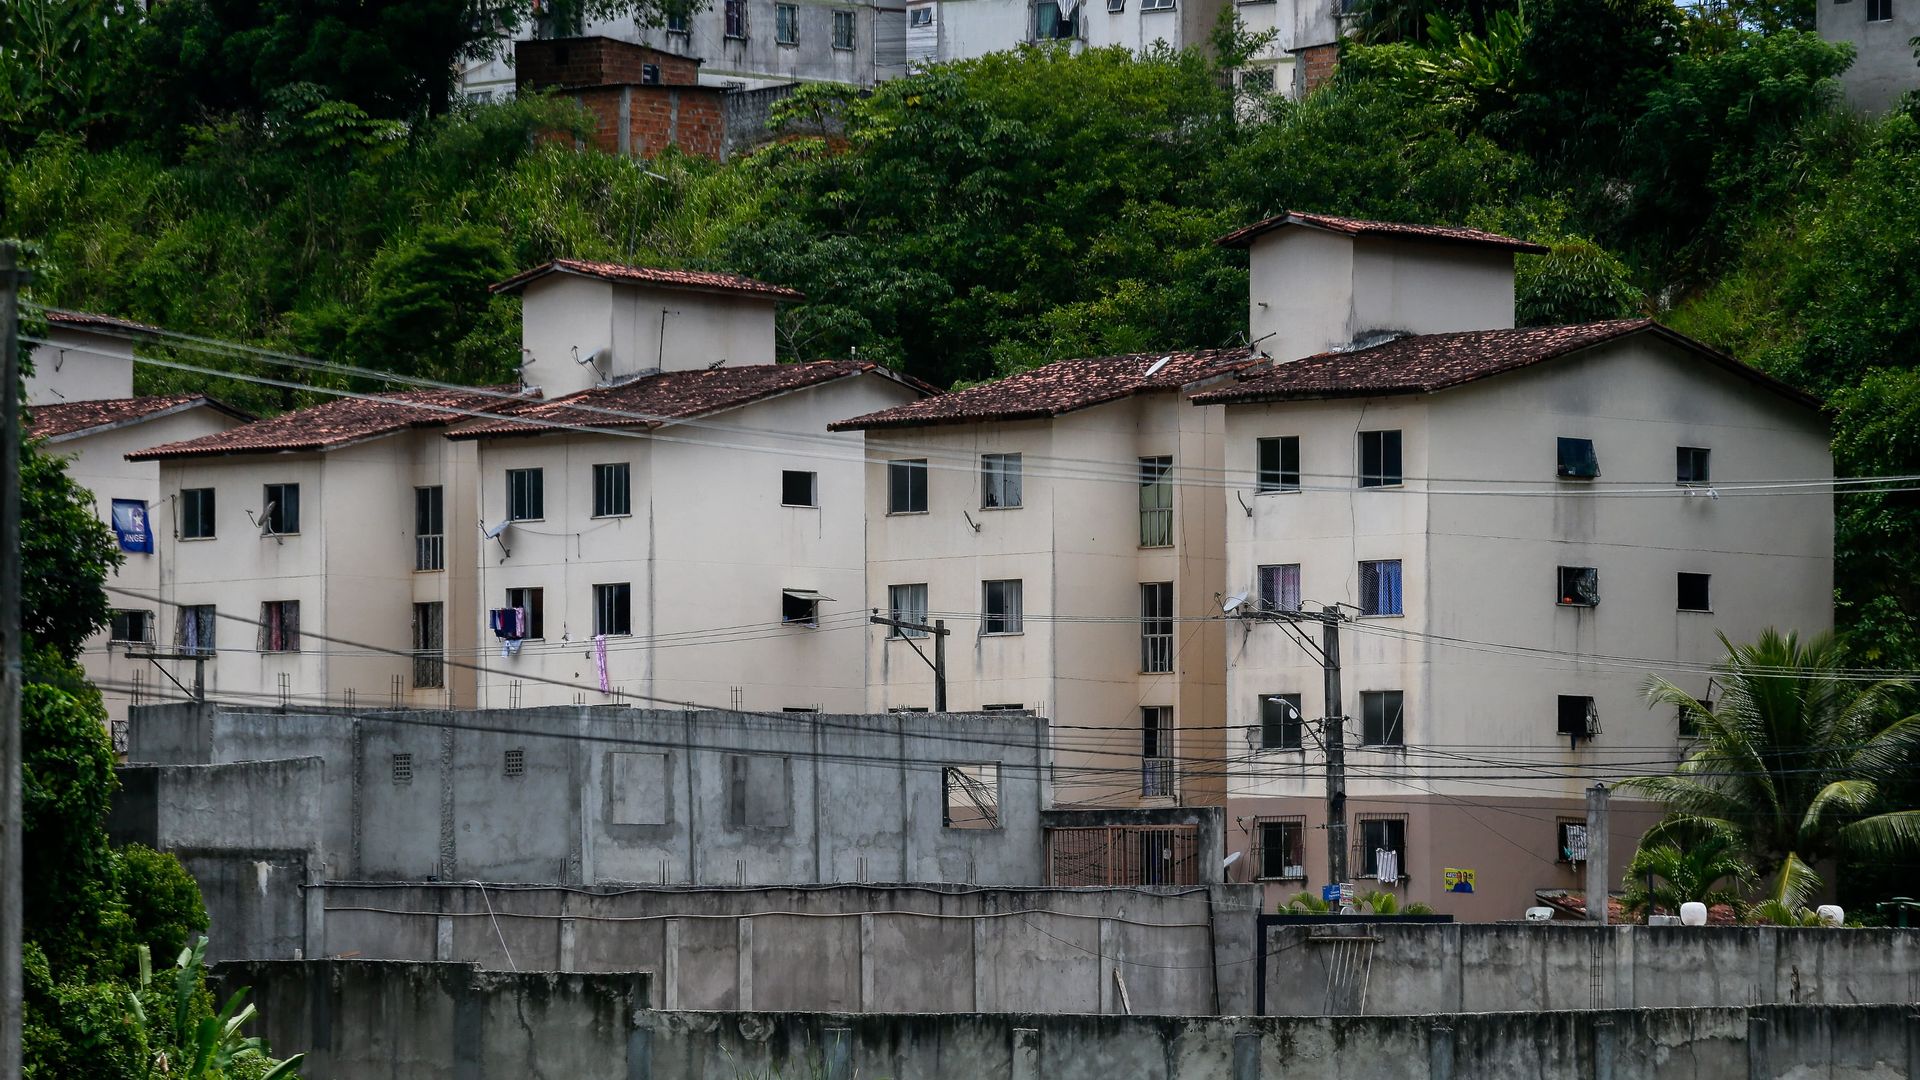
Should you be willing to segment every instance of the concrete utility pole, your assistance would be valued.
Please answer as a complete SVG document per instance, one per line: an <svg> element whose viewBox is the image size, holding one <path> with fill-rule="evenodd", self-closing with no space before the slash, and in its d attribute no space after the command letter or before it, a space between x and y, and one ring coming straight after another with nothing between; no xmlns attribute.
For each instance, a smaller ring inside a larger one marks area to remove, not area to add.
<svg viewBox="0 0 1920 1080"><path fill-rule="evenodd" d="M22 1075L23 985L22 793L21 696L22 691L21 440L18 292L32 275L18 268L15 244L0 244L0 1080L17 1080Z"/></svg>
<svg viewBox="0 0 1920 1080"><path fill-rule="evenodd" d="M935 678L935 697L933 712L947 712L947 688L945 654L945 642L950 633L945 626L944 620L935 620L931 626L925 624L880 615L876 608L869 617L871 623L928 634L934 637L934 656L930 661L910 637L902 636L921 658L930 664Z"/></svg>
<svg viewBox="0 0 1920 1080"><path fill-rule="evenodd" d="M1322 613L1323 639L1322 643L1326 717L1323 726L1326 778L1327 828L1329 871L1333 884L1342 884L1348 879L1345 812L1344 731L1339 646L1339 625L1341 618L1337 608Z"/></svg>
<svg viewBox="0 0 1920 1080"><path fill-rule="evenodd" d="M1589 920L1605 926L1609 921L1608 808L1609 790L1603 783L1597 783L1587 789L1587 860L1585 870L1586 909Z"/></svg>

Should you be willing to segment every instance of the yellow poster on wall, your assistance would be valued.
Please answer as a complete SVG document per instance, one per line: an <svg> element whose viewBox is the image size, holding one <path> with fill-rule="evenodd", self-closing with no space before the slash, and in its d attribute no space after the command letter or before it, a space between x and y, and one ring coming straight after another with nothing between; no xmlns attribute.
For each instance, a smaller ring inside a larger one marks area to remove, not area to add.
<svg viewBox="0 0 1920 1080"><path fill-rule="evenodd" d="M1444 868L1443 873L1443 880L1445 891L1452 893L1473 893L1475 889L1475 870L1470 868Z"/></svg>

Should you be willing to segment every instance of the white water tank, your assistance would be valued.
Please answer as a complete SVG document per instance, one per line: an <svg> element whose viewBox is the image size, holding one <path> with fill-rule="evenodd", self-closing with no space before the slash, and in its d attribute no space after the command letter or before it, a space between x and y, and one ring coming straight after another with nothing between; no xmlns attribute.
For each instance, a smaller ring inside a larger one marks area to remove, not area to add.
<svg viewBox="0 0 1920 1080"><path fill-rule="evenodd" d="M1838 905L1827 904L1817 907L1817 914L1822 924L1829 926L1842 926L1845 921L1843 909Z"/></svg>
<svg viewBox="0 0 1920 1080"><path fill-rule="evenodd" d="M1525 917L1528 922L1550 922L1553 918L1553 908L1545 906L1534 906L1526 909Z"/></svg>
<svg viewBox="0 0 1920 1080"><path fill-rule="evenodd" d="M1699 902L1686 902L1681 905L1680 912L1680 918L1683 925L1690 926L1704 926L1707 922L1708 910L1706 904Z"/></svg>

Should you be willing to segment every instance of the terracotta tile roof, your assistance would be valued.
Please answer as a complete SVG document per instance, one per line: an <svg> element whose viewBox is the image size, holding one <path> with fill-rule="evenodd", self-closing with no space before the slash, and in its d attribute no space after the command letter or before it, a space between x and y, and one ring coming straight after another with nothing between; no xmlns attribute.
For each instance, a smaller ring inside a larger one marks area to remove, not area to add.
<svg viewBox="0 0 1920 1080"><path fill-rule="evenodd" d="M1556 889L1536 890L1536 900L1570 917L1583 920L1587 918L1585 893ZM1629 915L1620 897L1608 896L1608 925L1622 925L1639 924L1644 920L1640 914ZM1726 904L1715 904L1708 907L1708 925L1739 925L1739 919L1733 906ZM1656 906L1655 914L1677 914Z"/></svg>
<svg viewBox="0 0 1920 1080"><path fill-rule="evenodd" d="M115 330L128 333L149 334L163 333L159 328L133 321L100 314L47 308L44 313L49 323L56 327L86 330Z"/></svg>
<svg viewBox="0 0 1920 1080"><path fill-rule="evenodd" d="M1268 362L1247 348L1159 352L1060 361L998 380L886 410L830 424L830 430L859 430L1047 418L1144 392L1176 391Z"/></svg>
<svg viewBox="0 0 1920 1080"><path fill-rule="evenodd" d="M174 414L189 408L205 405L247 422L254 418L203 394L176 395L102 399L64 402L27 406L29 439L59 439Z"/></svg>
<svg viewBox="0 0 1920 1080"><path fill-rule="evenodd" d="M1643 318L1553 327L1487 330L1401 337L1370 348L1324 353L1259 370L1232 384L1194 394L1195 404L1214 404L1431 393L1553 359L1636 334L1649 333L1677 345L1730 372L1802 404L1817 407L1817 400L1697 341Z"/></svg>
<svg viewBox="0 0 1920 1080"><path fill-rule="evenodd" d="M738 275L716 272L635 267L612 263L570 259L558 259L522 272L493 286L491 292L499 293L517 290L533 280L555 273L571 273L610 281L714 292L755 295L788 300L802 300L805 296L798 291Z"/></svg>
<svg viewBox="0 0 1920 1080"><path fill-rule="evenodd" d="M1487 231L1461 227L1407 224L1356 219L1297 211L1289 211L1239 229L1218 238L1215 243L1225 246L1247 246L1256 237L1283 227L1298 226L1337 232L1350 236L1414 239L1502 248L1518 253L1543 254L1551 250L1545 246Z"/></svg>
<svg viewBox="0 0 1920 1080"><path fill-rule="evenodd" d="M498 395L515 393L513 387L496 387L486 391L434 389L380 394L381 401L349 396L202 437L144 449L127 455L128 460L154 460L235 454L324 451L367 439L413 429L444 427L467 419L465 409L504 414L526 406L527 401L504 399Z"/></svg>
<svg viewBox="0 0 1920 1080"><path fill-rule="evenodd" d="M862 361L818 361L804 364L764 364L701 370L668 371L646 375L611 386L594 388L524 408L515 415L521 419L481 421L463 426L447 434L453 439L540 434L560 427L581 425L599 428L648 428L746 405L776 395L868 373L898 380L922 392L937 392L925 384L899 375L875 363Z"/></svg>

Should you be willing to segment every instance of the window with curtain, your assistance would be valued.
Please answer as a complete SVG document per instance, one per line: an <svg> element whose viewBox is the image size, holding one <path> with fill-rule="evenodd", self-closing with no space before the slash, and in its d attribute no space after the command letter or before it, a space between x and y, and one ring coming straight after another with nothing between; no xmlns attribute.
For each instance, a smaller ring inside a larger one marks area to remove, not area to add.
<svg viewBox="0 0 1920 1080"><path fill-rule="evenodd" d="M291 600L263 602L261 606L257 644L257 652L287 652L298 651L300 647L299 622L299 602Z"/></svg>
<svg viewBox="0 0 1920 1080"><path fill-rule="evenodd" d="M889 602L890 616L897 620L927 624L928 587L926 583L889 585ZM921 637L926 635L923 631L891 627L889 637Z"/></svg>
<svg viewBox="0 0 1920 1080"><path fill-rule="evenodd" d="M1169 582L1141 584L1141 635L1142 671L1148 673L1165 673L1173 671L1174 647L1173 583Z"/></svg>
<svg viewBox="0 0 1920 1080"><path fill-rule="evenodd" d="M179 607L175 641L182 652L212 656L216 647L216 620L215 607L211 605L191 605Z"/></svg>
<svg viewBox="0 0 1920 1080"><path fill-rule="evenodd" d="M1165 547L1173 545L1173 525L1172 516L1173 494L1171 478L1173 459L1170 455L1139 458L1139 494L1141 521L1140 547Z"/></svg>
<svg viewBox="0 0 1920 1080"><path fill-rule="evenodd" d="M1261 565L1258 569L1259 585L1259 600L1263 610L1281 612L1300 611L1300 564Z"/></svg>
<svg viewBox="0 0 1920 1080"><path fill-rule="evenodd" d="M1403 615L1402 566L1400 560L1383 560L1359 562L1360 593L1359 602L1362 616Z"/></svg>
<svg viewBox="0 0 1920 1080"><path fill-rule="evenodd" d="M1018 580L983 581L983 601L981 631L983 635L1022 633L1023 629L1023 582Z"/></svg>
<svg viewBox="0 0 1920 1080"><path fill-rule="evenodd" d="M981 505L983 509L995 509L1016 508L1022 506L1022 462L1020 453L997 453L981 455Z"/></svg>

